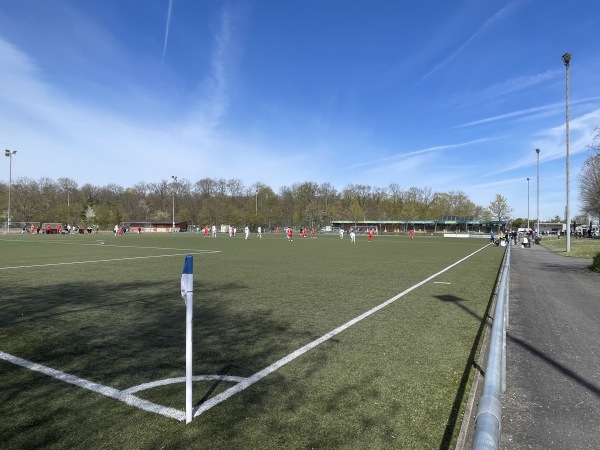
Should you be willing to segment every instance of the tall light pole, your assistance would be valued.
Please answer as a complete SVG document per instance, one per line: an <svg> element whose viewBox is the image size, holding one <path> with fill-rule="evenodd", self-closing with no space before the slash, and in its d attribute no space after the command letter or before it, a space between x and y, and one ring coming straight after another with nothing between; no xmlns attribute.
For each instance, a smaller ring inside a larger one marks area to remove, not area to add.
<svg viewBox="0 0 600 450"><path fill-rule="evenodd" d="M537 235L539 238L540 234L540 221L539 202L540 197L539 194L540 179L539 172L539 159L540 149L538 148L536 149L537 161L537 211L536 215L537 219Z"/></svg>
<svg viewBox="0 0 600 450"><path fill-rule="evenodd" d="M570 252L570 210L569 206L570 188L570 172L569 149L569 68L572 55L567 52L562 57L566 70L566 209L565 213L566 217L566 253Z"/></svg>
<svg viewBox="0 0 600 450"><path fill-rule="evenodd" d="M9 229L11 221L10 219L11 199L12 172L12 156L18 152L16 150L12 150L6 149L5 152L5 156L9 158L9 181L8 202L7 219L5 231L5 234L9 234Z"/></svg>
<svg viewBox="0 0 600 450"><path fill-rule="evenodd" d="M173 180L173 201L172 206L173 204L172 215L172 233L175 227L175 186L177 182L177 176L171 176L171 177Z"/></svg>
<svg viewBox="0 0 600 450"><path fill-rule="evenodd" d="M528 201L528 206L527 223L527 227L529 230L530 226L530 188L529 190L530 182L529 184L530 179L531 178L527 177L527 183Z"/></svg>

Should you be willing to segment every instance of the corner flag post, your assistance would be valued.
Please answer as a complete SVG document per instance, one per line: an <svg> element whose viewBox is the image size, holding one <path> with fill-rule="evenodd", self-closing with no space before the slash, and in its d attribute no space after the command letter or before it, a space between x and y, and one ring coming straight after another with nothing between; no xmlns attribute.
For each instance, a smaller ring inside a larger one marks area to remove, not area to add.
<svg viewBox="0 0 600 450"><path fill-rule="evenodd" d="M186 255L181 281L181 294L185 301L186 309L186 424L190 423L193 417L192 398L192 378L193 374L192 359L192 329L193 307L193 255Z"/></svg>

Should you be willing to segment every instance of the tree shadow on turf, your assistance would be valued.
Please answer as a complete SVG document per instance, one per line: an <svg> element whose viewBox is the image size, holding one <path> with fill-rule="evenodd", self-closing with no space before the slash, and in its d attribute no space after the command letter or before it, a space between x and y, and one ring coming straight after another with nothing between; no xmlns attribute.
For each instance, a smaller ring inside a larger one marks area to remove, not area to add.
<svg viewBox="0 0 600 450"><path fill-rule="evenodd" d="M492 303L493 294L489 301L483 318L461 303L466 300L455 296L449 295L443 295L435 296L438 300L450 303L458 307L480 321L480 325L467 359L464 369L462 373L457 391L450 413L442 440L439 446L440 450L444 450L449 449L460 417L461 406L465 397L466 390L471 372L473 368L482 371L475 358L486 326L491 318L489 314Z"/></svg>

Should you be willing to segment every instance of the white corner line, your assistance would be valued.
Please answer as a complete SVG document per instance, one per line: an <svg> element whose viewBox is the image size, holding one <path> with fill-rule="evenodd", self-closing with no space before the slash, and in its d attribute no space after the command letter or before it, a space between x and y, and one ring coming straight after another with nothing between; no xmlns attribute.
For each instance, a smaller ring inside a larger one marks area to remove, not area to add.
<svg viewBox="0 0 600 450"><path fill-rule="evenodd" d="M0 351L0 359L4 360L31 370L35 371L62 381L91 391L120 401L143 410L154 413L183 422L185 419L185 412L173 408L162 406L135 396L123 391L56 370L9 354L4 352Z"/></svg>

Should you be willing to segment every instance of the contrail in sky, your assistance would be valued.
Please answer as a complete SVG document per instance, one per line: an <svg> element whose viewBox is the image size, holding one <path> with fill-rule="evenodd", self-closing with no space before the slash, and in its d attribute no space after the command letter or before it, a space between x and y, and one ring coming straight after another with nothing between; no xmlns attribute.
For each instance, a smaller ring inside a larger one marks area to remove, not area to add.
<svg viewBox="0 0 600 450"><path fill-rule="evenodd" d="M163 60L163 62L166 54L166 52L168 39L169 29L171 17L172 8L173 0L169 0L168 11L166 26L163 51L163 57L162 55Z"/></svg>

